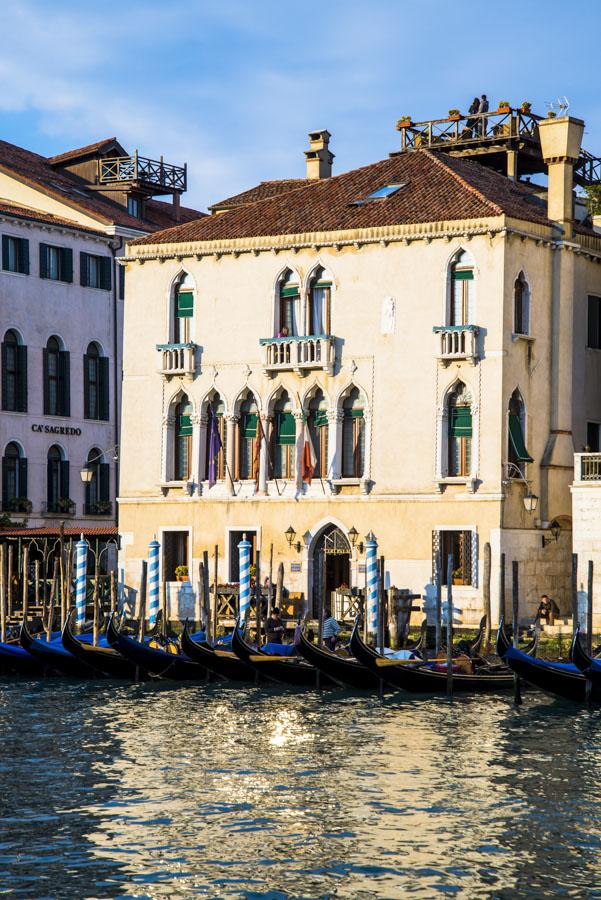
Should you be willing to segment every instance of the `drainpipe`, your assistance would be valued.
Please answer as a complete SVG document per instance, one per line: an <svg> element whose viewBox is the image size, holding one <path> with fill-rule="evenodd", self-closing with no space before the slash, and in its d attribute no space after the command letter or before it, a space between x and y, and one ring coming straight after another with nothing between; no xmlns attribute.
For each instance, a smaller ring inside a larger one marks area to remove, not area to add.
<svg viewBox="0 0 601 900"><path fill-rule="evenodd" d="M114 419L114 443L117 448L117 460L115 460L115 498L119 496L120 450L119 391L120 378L119 357L118 312L118 290L119 284L118 275L117 252L123 248L123 238L111 240L109 245L112 253L113 263L112 317L113 323L113 397ZM118 521L117 508L117 502L115 499L115 525Z"/></svg>

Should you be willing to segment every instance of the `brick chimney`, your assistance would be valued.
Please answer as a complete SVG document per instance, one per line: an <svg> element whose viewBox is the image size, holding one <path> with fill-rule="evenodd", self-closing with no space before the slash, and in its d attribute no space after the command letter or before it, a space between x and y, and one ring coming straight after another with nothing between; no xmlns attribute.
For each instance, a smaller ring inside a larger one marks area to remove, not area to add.
<svg viewBox="0 0 601 900"><path fill-rule="evenodd" d="M584 127L584 121L568 116L557 118L549 118L539 121L538 125L543 157L548 166L548 217L562 226L565 238L572 238L574 217L573 189L574 185L573 170L579 155Z"/></svg>
<svg viewBox="0 0 601 900"><path fill-rule="evenodd" d="M332 177L332 163L335 155L328 149L329 141L331 134L326 130L318 130L309 133L310 150L305 151L306 161L306 178L312 180Z"/></svg>

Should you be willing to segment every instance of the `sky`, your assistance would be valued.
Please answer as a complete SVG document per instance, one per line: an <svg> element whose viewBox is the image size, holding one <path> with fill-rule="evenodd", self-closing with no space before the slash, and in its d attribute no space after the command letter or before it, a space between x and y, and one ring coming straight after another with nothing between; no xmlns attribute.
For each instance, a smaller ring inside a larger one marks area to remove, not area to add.
<svg viewBox="0 0 601 900"><path fill-rule="evenodd" d="M596 75L601 27L601 1L588 0L576 18L575 7L561 0L506 0L502 5L470 0L323 0L311 3L280 0L128 0L98 4L89 0L0 0L0 138L48 156L114 134L127 149L177 164L188 163L189 189L182 202L199 209L269 178L304 177L308 131L325 128L331 132L335 174L381 159L400 145L394 122L405 113L417 121L445 116L451 106L466 110L475 94L487 93L493 109L497 100L532 101L534 111L546 115L547 105L567 96L571 114L586 120L584 147L601 156L601 96Z"/></svg>

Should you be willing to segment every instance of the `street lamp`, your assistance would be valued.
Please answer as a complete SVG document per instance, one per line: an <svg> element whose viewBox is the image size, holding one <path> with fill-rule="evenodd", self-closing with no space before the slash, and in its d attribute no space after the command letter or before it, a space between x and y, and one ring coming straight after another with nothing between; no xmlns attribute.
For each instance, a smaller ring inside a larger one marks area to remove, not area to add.
<svg viewBox="0 0 601 900"><path fill-rule="evenodd" d="M352 526L348 533L348 537L353 548L357 547L360 554L363 554L364 546L361 540L357 545L359 534L356 528Z"/></svg>
<svg viewBox="0 0 601 900"><path fill-rule="evenodd" d="M542 546L543 548L553 540L556 542L558 541L561 531L561 527L559 523L555 519L551 524L550 529L552 537L547 539L543 534L542 539Z"/></svg>
<svg viewBox="0 0 601 900"><path fill-rule="evenodd" d="M101 460L105 453L113 453L114 460L118 460L118 445L113 445L113 446L105 450L99 452L96 456L91 459L88 459L85 464L80 470L80 475L81 479L84 484L90 484L94 478L95 472L95 464Z"/></svg>
<svg viewBox="0 0 601 900"><path fill-rule="evenodd" d="M519 481L525 485L527 489L527 492L522 499L525 508L527 512L532 513L536 510L539 497L533 493L520 468L515 464L511 462L507 462L507 473L510 478Z"/></svg>
<svg viewBox="0 0 601 900"><path fill-rule="evenodd" d="M285 536L290 547L294 546L298 554L301 550L301 542L299 541L294 542L296 535L296 531L291 524L285 532Z"/></svg>

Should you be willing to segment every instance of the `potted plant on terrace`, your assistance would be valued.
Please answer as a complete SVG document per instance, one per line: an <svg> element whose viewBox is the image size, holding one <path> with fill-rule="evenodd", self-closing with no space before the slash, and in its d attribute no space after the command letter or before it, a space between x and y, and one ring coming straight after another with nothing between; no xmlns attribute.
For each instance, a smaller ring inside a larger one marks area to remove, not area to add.
<svg viewBox="0 0 601 900"><path fill-rule="evenodd" d="M520 107L521 112L526 114L530 114L531 112L531 102L527 101L523 101Z"/></svg>
<svg viewBox="0 0 601 900"><path fill-rule="evenodd" d="M32 509L32 501L25 497L15 497L10 500L8 505L11 512L31 513Z"/></svg>
<svg viewBox="0 0 601 900"><path fill-rule="evenodd" d="M68 498L59 498L56 503L56 508L58 512L62 512L68 514L74 513L75 509L75 503L72 499Z"/></svg>
<svg viewBox="0 0 601 900"><path fill-rule="evenodd" d="M184 565L178 565L175 569L175 577L178 582L184 582L189 581L189 571L188 566Z"/></svg>
<svg viewBox="0 0 601 900"><path fill-rule="evenodd" d="M551 110L550 109L547 113L547 118L555 118L557 115L555 111Z"/></svg>
<svg viewBox="0 0 601 900"><path fill-rule="evenodd" d="M448 112L448 116L449 120L453 121L457 121L461 119L461 113L459 109L455 108L451 108Z"/></svg>
<svg viewBox="0 0 601 900"><path fill-rule="evenodd" d="M112 508L111 501L105 500L98 500L92 507L92 512L99 515L106 515L110 513Z"/></svg>
<svg viewBox="0 0 601 900"><path fill-rule="evenodd" d="M458 567L457 569L453 570L452 575L452 581L453 585L462 585L466 584L463 569L462 567Z"/></svg>
<svg viewBox="0 0 601 900"><path fill-rule="evenodd" d="M399 130L403 128L408 127L412 125L412 117L409 115L403 115L397 122L397 129Z"/></svg>

